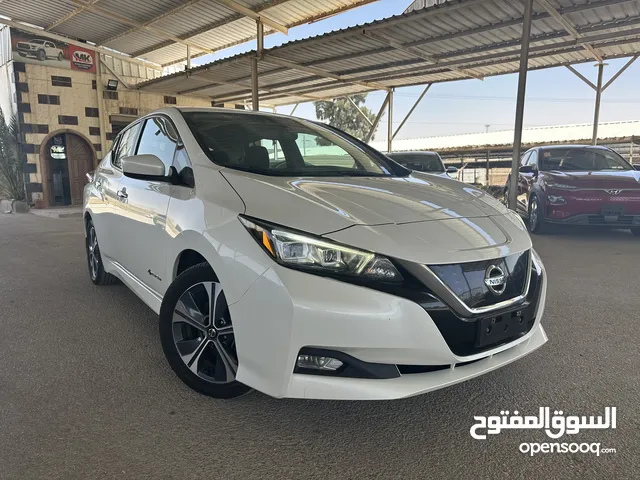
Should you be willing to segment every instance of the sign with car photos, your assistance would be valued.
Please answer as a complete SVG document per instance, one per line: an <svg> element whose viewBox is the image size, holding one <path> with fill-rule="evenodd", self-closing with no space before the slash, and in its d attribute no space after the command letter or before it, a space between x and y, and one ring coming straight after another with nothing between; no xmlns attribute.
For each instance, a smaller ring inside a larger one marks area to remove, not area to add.
<svg viewBox="0 0 640 480"><path fill-rule="evenodd" d="M96 60L95 52L87 49L56 40L12 28L11 31L11 38L12 56L14 61L34 64L51 67L83 71L90 73L96 73L95 59Z"/></svg>

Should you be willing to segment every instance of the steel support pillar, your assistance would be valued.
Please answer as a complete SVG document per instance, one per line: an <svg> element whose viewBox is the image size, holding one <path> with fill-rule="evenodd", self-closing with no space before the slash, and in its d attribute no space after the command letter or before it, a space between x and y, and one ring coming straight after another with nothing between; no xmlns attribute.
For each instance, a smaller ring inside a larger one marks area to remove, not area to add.
<svg viewBox="0 0 640 480"><path fill-rule="evenodd" d="M186 69L189 70L191 69L191 52L190 45L187 45L186 47L187 51L186 62Z"/></svg>
<svg viewBox="0 0 640 480"><path fill-rule="evenodd" d="M259 111L259 86L258 61L262 58L264 43L264 33L263 24L258 20L256 21L257 29L257 44L256 55L251 60L251 76L252 98L252 107L254 111Z"/></svg>
<svg viewBox="0 0 640 480"><path fill-rule="evenodd" d="M533 7L533 0L524 0L525 8L523 22L523 29L521 43L520 61L518 79L518 85L514 134L512 166L510 179L508 205L512 210L516 210L517 201L519 170L525 100L527 72L528 68L528 58L532 19Z"/></svg>
<svg viewBox="0 0 640 480"><path fill-rule="evenodd" d="M295 112L299 104L300 103L296 103L293 108L289 115L292 116Z"/></svg>
<svg viewBox="0 0 640 480"><path fill-rule="evenodd" d="M388 106L388 131L387 148L387 152L390 153L392 152L393 130L393 104L394 90L393 88L389 90L388 97L389 97Z"/></svg>
<svg viewBox="0 0 640 480"><path fill-rule="evenodd" d="M390 97L390 92L388 92L373 123L365 139L365 143L369 143L374 134L377 127L387 105L389 101Z"/></svg>
<svg viewBox="0 0 640 480"><path fill-rule="evenodd" d="M430 88L432 84L428 84L423 91L410 110L404 118L401 123L396 130L391 139L395 139L395 138L401 129L415 110L423 98Z"/></svg>
<svg viewBox="0 0 640 480"><path fill-rule="evenodd" d="M598 126L599 120L602 90L602 85L604 65L602 62L597 64L598 69L598 73L596 89L596 93L594 113L593 129L592 140L592 145L596 145L597 143Z"/></svg>
<svg viewBox="0 0 640 480"><path fill-rule="evenodd" d="M101 53L97 51L94 51L96 70L96 90L99 122L100 132L101 158L104 158L108 150L107 147L107 141L106 137L107 125L105 114L103 91L102 64Z"/></svg>

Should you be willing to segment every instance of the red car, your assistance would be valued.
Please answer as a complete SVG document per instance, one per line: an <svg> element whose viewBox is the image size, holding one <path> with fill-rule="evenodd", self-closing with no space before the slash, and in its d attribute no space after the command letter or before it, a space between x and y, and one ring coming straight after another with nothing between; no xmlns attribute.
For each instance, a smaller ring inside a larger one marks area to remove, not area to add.
<svg viewBox="0 0 640 480"><path fill-rule="evenodd" d="M640 236L640 172L613 150L599 146L565 145L537 147L529 150L522 157L518 182L517 211L528 219L529 229L532 233L541 233L548 224L588 225L615 228L629 228L635 236ZM507 181L504 198L508 198L509 179Z"/></svg>

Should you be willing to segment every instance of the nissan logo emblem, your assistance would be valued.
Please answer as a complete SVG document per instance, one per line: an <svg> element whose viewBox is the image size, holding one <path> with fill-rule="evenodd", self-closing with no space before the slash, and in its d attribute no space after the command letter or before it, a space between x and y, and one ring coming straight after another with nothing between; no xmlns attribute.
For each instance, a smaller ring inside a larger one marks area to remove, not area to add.
<svg viewBox="0 0 640 480"><path fill-rule="evenodd" d="M486 270L485 274L484 283L493 294L497 296L501 295L505 292L506 288L506 276L503 270L499 267L495 265L490 265Z"/></svg>

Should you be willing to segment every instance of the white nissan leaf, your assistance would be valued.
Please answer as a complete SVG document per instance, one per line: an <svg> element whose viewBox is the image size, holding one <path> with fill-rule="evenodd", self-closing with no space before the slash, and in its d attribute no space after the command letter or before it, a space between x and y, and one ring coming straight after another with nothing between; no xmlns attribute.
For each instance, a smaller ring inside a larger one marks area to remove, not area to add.
<svg viewBox="0 0 640 480"><path fill-rule="evenodd" d="M121 132L84 189L84 215L88 264L92 282L101 286L119 279L159 315L160 341L169 364L180 379L195 390L214 397L231 398L255 389L275 397L364 400L401 398L428 392L485 374L529 354L548 340L541 323L545 301L547 277L520 217L483 192L456 181L406 169L355 138L326 125L287 116L222 109L164 108L134 122Z"/></svg>

